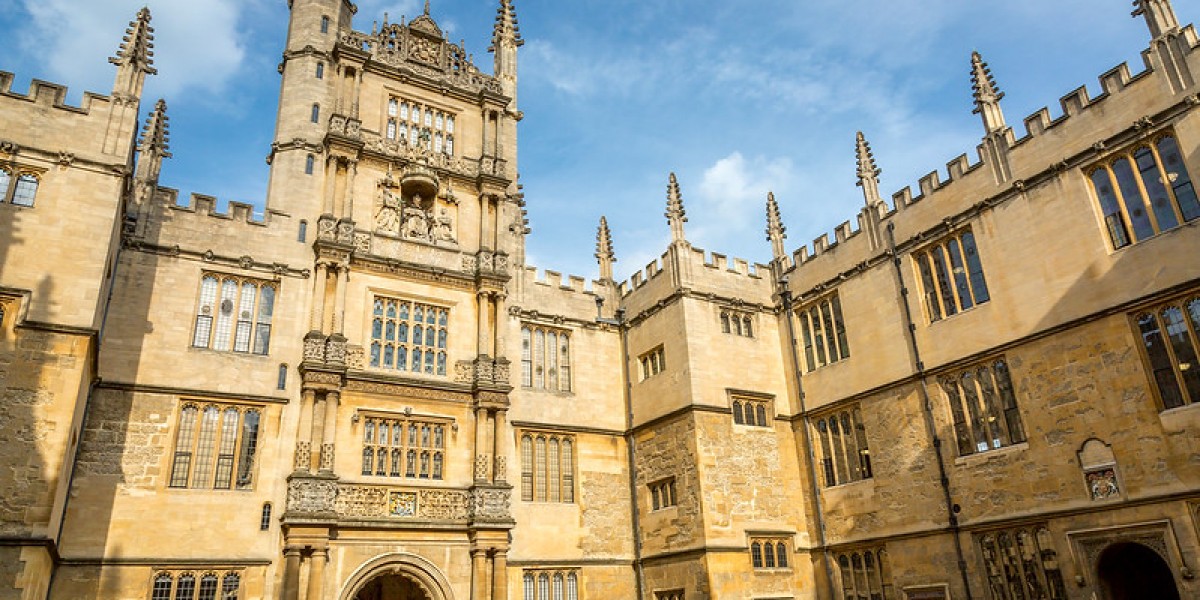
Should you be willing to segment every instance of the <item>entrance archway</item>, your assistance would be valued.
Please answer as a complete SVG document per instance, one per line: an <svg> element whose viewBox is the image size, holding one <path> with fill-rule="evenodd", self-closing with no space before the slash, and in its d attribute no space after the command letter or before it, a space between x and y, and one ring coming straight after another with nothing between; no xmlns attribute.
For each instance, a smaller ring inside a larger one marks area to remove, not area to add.
<svg viewBox="0 0 1200 600"><path fill-rule="evenodd" d="M454 600L454 596L448 581L436 565L423 557L413 554L398 552L378 556L360 566L343 585L339 600Z"/></svg>
<svg viewBox="0 0 1200 600"><path fill-rule="evenodd" d="M416 581L399 574L389 574L373 578L364 585L355 596L353 600L433 600Z"/></svg>
<svg viewBox="0 0 1200 600"><path fill-rule="evenodd" d="M1101 553L1097 566L1097 570L1103 597L1107 600L1181 600L1169 565L1160 555L1145 545L1130 542L1112 544Z"/></svg>

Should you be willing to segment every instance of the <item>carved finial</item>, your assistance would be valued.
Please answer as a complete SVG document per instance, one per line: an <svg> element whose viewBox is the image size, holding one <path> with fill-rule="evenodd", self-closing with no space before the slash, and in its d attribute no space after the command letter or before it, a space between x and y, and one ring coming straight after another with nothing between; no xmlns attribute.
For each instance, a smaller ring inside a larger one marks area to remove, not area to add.
<svg viewBox="0 0 1200 600"><path fill-rule="evenodd" d="M385 11L384 13L383 20L383 28L385 28L386 29L389 24L389 13ZM401 23L403 23L403 17L402 15Z"/></svg>
<svg viewBox="0 0 1200 600"><path fill-rule="evenodd" d="M857 174L857 185L863 188L864 200L867 206L874 206L883 202L879 192L879 176L882 172L877 166L869 143L861 131L856 136Z"/></svg>
<svg viewBox="0 0 1200 600"><path fill-rule="evenodd" d="M997 85L988 65L983 60L979 52L973 52L971 57L972 69L973 88L976 108L973 112L982 116L986 132L991 133L1004 129L1006 124L999 102L1004 96Z"/></svg>
<svg viewBox="0 0 1200 600"><path fill-rule="evenodd" d="M606 218L601 216L596 239L597 241L595 257L598 259L600 272L600 279L604 281L613 281L613 265L616 261L611 235Z"/></svg>
<svg viewBox="0 0 1200 600"><path fill-rule="evenodd" d="M773 257L777 259L785 257L784 240L786 237L786 231L781 218L780 211L773 192L768 192L766 207L767 225L767 240L771 242Z"/></svg>
<svg viewBox="0 0 1200 600"><path fill-rule="evenodd" d="M494 52L504 43L511 43L518 47L523 45L524 41L521 37L514 4L512 0L500 0L500 5L497 11L491 47L488 48L489 52Z"/></svg>
<svg viewBox="0 0 1200 600"><path fill-rule="evenodd" d="M137 14L136 18L130 22L116 56L109 59L110 63L118 66L118 72L114 88L114 94L140 95L145 75L158 73L153 67L154 28L150 25L151 15L148 7L143 7Z"/></svg>
<svg viewBox="0 0 1200 600"><path fill-rule="evenodd" d="M430 16L431 10L430 4L430 0L426 0L424 6L424 15L426 16Z"/></svg>
<svg viewBox="0 0 1200 600"><path fill-rule="evenodd" d="M1133 0L1133 5L1135 9L1132 13L1132 17L1143 16L1150 30L1152 38L1156 38L1179 29L1179 23L1170 0Z"/></svg>
<svg viewBox="0 0 1200 600"><path fill-rule="evenodd" d="M667 210L665 214L670 225L673 243L681 242L685 242L683 223L687 222L686 213L684 208L679 186L676 175L672 172L669 177L667 204Z"/></svg>
<svg viewBox="0 0 1200 600"><path fill-rule="evenodd" d="M159 99L154 108L147 119L138 147L138 152L158 151L162 157L170 157L169 148L169 118L167 114L167 106L164 99Z"/></svg>

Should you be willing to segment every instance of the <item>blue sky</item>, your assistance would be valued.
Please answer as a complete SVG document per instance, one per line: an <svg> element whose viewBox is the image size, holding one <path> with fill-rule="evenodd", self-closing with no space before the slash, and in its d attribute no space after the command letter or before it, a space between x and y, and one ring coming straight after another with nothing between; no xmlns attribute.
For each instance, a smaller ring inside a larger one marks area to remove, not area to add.
<svg viewBox="0 0 1200 600"><path fill-rule="evenodd" d="M973 160L983 128L973 109L968 73L971 50L981 51L1006 95L1002 108L1020 136L1023 117L1046 105L1057 117L1059 97L1084 84L1097 96L1097 75L1126 60L1137 73L1149 35L1142 20L1131 18L1130 0L1010 0L1003 2L945 0L515 0L525 43L520 55L520 167L533 233L527 241L531 265L595 277L594 236L599 215L607 215L618 257L617 276L623 279L663 251L669 234L663 214L668 172L678 173L688 217L687 236L697 247L765 263L771 255L763 234L765 193L775 191L787 229L789 252L854 216L863 202L855 182L854 134L864 130L883 172L881 188L886 197L966 151ZM108 63L130 18L146 3L154 14L159 75L148 81L144 109L163 96L169 105L173 157L164 166L162 185L262 206L267 180L266 156L273 134L279 79L277 71L289 16L285 0L0 0L0 31L20 33L0 60L0 69L17 73L13 89L23 92L33 77L69 85L74 103L85 89L107 93L114 73ZM464 39L482 70L492 70L488 46L497 0L432 0L432 14L454 40ZM413 17L422 9L417 0L362 0L354 27L365 31L386 12ZM1191 22L1198 10L1176 2L1181 22Z"/></svg>

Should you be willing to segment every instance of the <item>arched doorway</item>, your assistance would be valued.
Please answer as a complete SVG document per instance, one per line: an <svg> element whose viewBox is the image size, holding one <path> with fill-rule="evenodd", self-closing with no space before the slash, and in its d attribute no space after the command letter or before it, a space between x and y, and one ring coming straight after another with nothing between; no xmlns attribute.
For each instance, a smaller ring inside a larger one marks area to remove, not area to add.
<svg viewBox="0 0 1200 600"><path fill-rule="evenodd" d="M1096 566L1103 596L1106 600L1179 600L1180 598L1173 575L1166 561L1156 552L1144 545L1130 542L1112 544L1103 551Z"/></svg>
<svg viewBox="0 0 1200 600"><path fill-rule="evenodd" d="M368 561L355 570L343 585L338 600L454 600L454 595L447 579L438 567L424 557L404 552L397 552L380 555Z"/></svg>
<svg viewBox="0 0 1200 600"><path fill-rule="evenodd" d="M433 600L416 581L399 574L389 574L376 577L367 582L355 595L354 600Z"/></svg>

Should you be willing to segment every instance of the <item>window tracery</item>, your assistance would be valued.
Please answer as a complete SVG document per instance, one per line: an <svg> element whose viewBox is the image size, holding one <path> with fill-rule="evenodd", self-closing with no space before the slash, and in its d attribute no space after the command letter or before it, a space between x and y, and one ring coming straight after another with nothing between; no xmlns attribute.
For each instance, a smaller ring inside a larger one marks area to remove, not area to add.
<svg viewBox="0 0 1200 600"><path fill-rule="evenodd" d="M820 450L820 460L825 488L873 477L869 446L859 409L855 407L817 418L815 422L816 436Z"/></svg>
<svg viewBox="0 0 1200 600"><path fill-rule="evenodd" d="M238 600L241 586L241 571L217 570L195 571L175 571L159 570L152 578L150 600Z"/></svg>
<svg viewBox="0 0 1200 600"><path fill-rule="evenodd" d="M1098 201L1109 239L1114 249L1136 243L1200 217L1200 203L1174 134L1167 133L1114 155L1086 172Z"/></svg>
<svg viewBox="0 0 1200 600"><path fill-rule="evenodd" d="M386 369L442 376L447 375L448 308L394 298L378 296L374 299L369 364L371 368Z"/></svg>
<svg viewBox="0 0 1200 600"><path fill-rule="evenodd" d="M570 435L528 432L521 435L520 446L522 462L522 500L529 502L550 502L571 503L575 501L574 478L575 437Z"/></svg>
<svg viewBox="0 0 1200 600"><path fill-rule="evenodd" d="M522 386L530 388L567 392L571 392L571 336L569 331L527 324L522 326Z"/></svg>
<svg viewBox="0 0 1200 600"><path fill-rule="evenodd" d="M1012 598L1036 598L1048 600L1063 600L1067 597L1058 559L1051 535L1044 525L1024 527L990 532L978 536L989 591L993 600L1008 600Z"/></svg>
<svg viewBox="0 0 1200 600"><path fill-rule="evenodd" d="M433 107L397 96L389 96L384 124L385 137L389 140L397 141L405 145L421 148L439 154L454 156L455 115L445 110Z"/></svg>
<svg viewBox="0 0 1200 600"><path fill-rule="evenodd" d="M912 255L920 275L920 281L929 321L933 322L962 312L989 301L990 297L973 233L967 229Z"/></svg>
<svg viewBox="0 0 1200 600"><path fill-rule="evenodd" d="M849 358L850 354L839 296L835 293L800 309L798 313L807 369L810 372L832 363Z"/></svg>
<svg viewBox="0 0 1200 600"><path fill-rule="evenodd" d="M893 600L895 598L889 570L887 552L882 548L871 548L836 554L835 559L838 566L843 597L847 599Z"/></svg>
<svg viewBox="0 0 1200 600"><path fill-rule="evenodd" d="M444 476L446 437L448 426L447 422L384 416L363 418L363 442L361 475L366 476L442 480Z"/></svg>
<svg viewBox="0 0 1200 600"><path fill-rule="evenodd" d="M665 370L665 355L663 345L656 348L639 356L639 363L641 370L642 380L647 379Z"/></svg>
<svg viewBox="0 0 1200 600"><path fill-rule="evenodd" d="M773 408L770 401L736 397L732 397L731 404L733 420L735 424L762 427L771 427L769 419L774 419Z"/></svg>
<svg viewBox="0 0 1200 600"><path fill-rule="evenodd" d="M659 510L679 505L676 492L676 482L674 477L670 477L650 484L649 489L651 497L651 502L652 510Z"/></svg>
<svg viewBox="0 0 1200 600"><path fill-rule="evenodd" d="M578 600L578 570L554 569L552 570L526 570L523 575L523 600Z"/></svg>
<svg viewBox="0 0 1200 600"><path fill-rule="evenodd" d="M750 543L751 561L753 569L783 569L790 568L790 559L789 548L786 537L776 537L752 538Z"/></svg>
<svg viewBox="0 0 1200 600"><path fill-rule="evenodd" d="M1151 378L1163 410L1200 402L1200 363L1197 358L1200 345L1200 294L1180 298L1137 314L1134 319L1151 372Z"/></svg>
<svg viewBox="0 0 1200 600"><path fill-rule="evenodd" d="M215 273L203 273L201 280L197 313L192 343L192 347L266 355L269 351L272 321L277 288L274 283L253 279Z"/></svg>
<svg viewBox="0 0 1200 600"><path fill-rule="evenodd" d="M226 490L231 489L252 490L254 465L257 455L262 409L255 407L187 402L182 406L179 417L169 487Z"/></svg>
<svg viewBox="0 0 1200 600"><path fill-rule="evenodd" d="M987 451L1014 444L1025 442L1026 438L1012 382L1008 363L1003 358L975 366L942 379L940 383L947 396L953 418L957 445L960 456Z"/></svg>
<svg viewBox="0 0 1200 600"><path fill-rule="evenodd" d="M724 309L720 311L719 317L722 333L731 334L743 337L754 338L754 327L752 319L749 314L729 309Z"/></svg>

